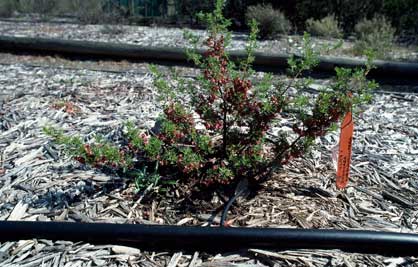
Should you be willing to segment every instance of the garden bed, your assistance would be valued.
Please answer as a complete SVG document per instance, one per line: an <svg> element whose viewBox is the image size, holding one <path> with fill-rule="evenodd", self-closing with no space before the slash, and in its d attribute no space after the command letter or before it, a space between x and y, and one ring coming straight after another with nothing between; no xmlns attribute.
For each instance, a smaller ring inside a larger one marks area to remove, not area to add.
<svg viewBox="0 0 418 267"><path fill-rule="evenodd" d="M185 225L219 225L219 214L210 222L215 210L222 206L222 196L215 196L210 199L184 199L175 195L156 195L152 198L142 198L136 191L132 181L83 166L64 156L42 131L42 126L53 125L63 128L67 133L88 136L101 133L117 143L121 138L124 122L131 119L144 128L152 127L160 111L150 75L132 72L109 72L12 64L0 66L0 156L0 220L101 222ZM417 94L389 92L380 90L374 94L374 100L355 121L355 133L350 184L344 192L335 189L335 171L330 151L339 138L336 132L318 140L317 148L305 157L286 166L264 185L255 197L248 199L239 199L228 215L228 224L232 226L263 227L354 229L418 233L418 214L416 199L418 192L418 98ZM127 265L153 266L166 264L170 266L235 266L241 264L304 266L342 265L353 266L358 265L379 266L383 264L414 264L414 259L343 253L339 251L310 250L277 252L256 250L244 251L239 254L211 255L199 253L192 255L144 252L135 249L115 246L97 246L81 243L30 240L0 244L0 261L3 266L23 265L31 266L43 263L47 265L61 264L122 266ZM328 81L320 80L306 94L315 94L317 88Z"/></svg>
<svg viewBox="0 0 418 267"><path fill-rule="evenodd" d="M0 21L0 35L22 37L32 37L55 38L67 40L76 40L95 41L130 44L134 44L142 46L161 47L184 47L188 46L188 41L183 38L184 29L176 28L155 27L141 26L115 25L87 25L66 23L30 22L20 22ZM259 41L257 51L268 53L289 54L300 53L302 48L302 36L298 35L292 35L286 36L284 35L274 40ZM391 53L389 58L393 60L408 61L418 61L418 55L416 46L406 47L397 46ZM322 49L324 55L356 57L352 54L353 42L345 40L340 48L329 52ZM232 42L228 49L233 50L244 50L247 38L247 34L241 33L234 33ZM340 41L336 39L315 38L313 40L313 46L319 49L325 45L330 47L335 45ZM201 37L205 37L207 33L203 30L189 30Z"/></svg>

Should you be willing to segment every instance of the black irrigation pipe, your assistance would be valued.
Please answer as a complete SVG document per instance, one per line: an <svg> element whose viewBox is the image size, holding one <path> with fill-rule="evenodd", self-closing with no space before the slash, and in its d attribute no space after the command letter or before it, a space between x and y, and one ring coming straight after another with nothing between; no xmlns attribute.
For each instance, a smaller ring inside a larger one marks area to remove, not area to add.
<svg viewBox="0 0 418 267"><path fill-rule="evenodd" d="M35 19L25 18L21 19L17 18L0 18L0 21L4 22L13 23L31 23L29 24L38 23L58 24L62 25L63 24L77 24L77 22L76 17L70 16L60 16L62 17L58 19L46 20L41 18Z"/></svg>
<svg viewBox="0 0 418 267"><path fill-rule="evenodd" d="M118 59L125 59L135 61L151 62L169 65L180 65L191 66L191 64L187 59L184 49L180 48L158 47L145 47L136 45L101 42L83 41L25 37L0 36L0 51L23 53L54 54L58 54L72 57L85 58ZM370 76L382 83L401 84L418 84L418 63L413 63L377 60L375 62L376 68L370 72ZM320 77L328 77L335 74L335 67L345 67L352 68L364 66L365 62L364 60L349 58L321 57L319 65L314 70L314 72L308 74ZM255 55L254 68L261 71L282 72L288 67L287 61L290 55L272 54L257 52ZM237 60L245 57L244 51L232 51L230 54L232 59Z"/></svg>
<svg viewBox="0 0 418 267"><path fill-rule="evenodd" d="M148 250L173 251L194 251L223 252L254 248L281 250L290 249L340 249L348 252L367 253L397 256L418 256L418 235L385 232L359 231L324 230L265 228L228 228L169 226L153 225L115 224L91 223L45 222L25 222L1 221L0 226L0 242L14 241L35 238L39 239L62 240L78 242L82 241L94 244L113 244L126 245Z"/></svg>
<svg viewBox="0 0 418 267"><path fill-rule="evenodd" d="M24 63L20 63L18 64L26 68L33 68L52 69L57 71L61 70L65 70L76 71L85 70L93 72L99 72L117 74L126 74L126 73L138 75L145 75L150 73L146 71L139 71L134 69L132 70L114 70L95 68L90 68L68 67L53 65L36 64ZM396 87L389 89L391 90L385 89L375 90L374 93L377 94L418 94L418 87L405 88L404 86L399 86L402 88L396 88ZM188 78L195 79L197 75L185 74L179 75L184 78ZM0 62L0 65L7 66L15 65L17 63L10 63ZM317 92L317 90L310 88L305 88L304 90L312 92ZM411 99L406 101L412 101Z"/></svg>

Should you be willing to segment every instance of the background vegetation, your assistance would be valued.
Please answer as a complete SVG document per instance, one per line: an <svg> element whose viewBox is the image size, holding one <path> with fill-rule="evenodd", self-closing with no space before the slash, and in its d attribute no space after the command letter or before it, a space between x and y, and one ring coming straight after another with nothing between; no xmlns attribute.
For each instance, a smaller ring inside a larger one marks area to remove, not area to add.
<svg viewBox="0 0 418 267"><path fill-rule="evenodd" d="M258 5L248 7L245 15L247 24L254 19L260 27L259 37L263 39L269 39L273 38L278 34L287 34L291 29L291 23L281 11L273 8L271 4L256 4Z"/></svg>
<svg viewBox="0 0 418 267"><path fill-rule="evenodd" d="M395 30L387 20L384 16L376 16L371 19L364 19L359 22L355 25L355 32L357 39L354 46L354 50L355 54L361 54L368 49L373 50L376 55L380 58L384 58L388 57L393 45L394 39Z"/></svg>
<svg viewBox="0 0 418 267"><path fill-rule="evenodd" d="M271 0L263 0L263 4L271 4L273 8L281 10L292 23L298 31L304 31L307 19L321 19L329 15L334 14L335 18L340 24L343 30L347 33L351 33L358 21L364 18L371 19L377 14L385 16L398 32L404 32L417 33L418 31L418 1L414 0L385 0L381 1L365 0L318 0L314 1L308 0L277 1ZM258 4L261 1L251 0L229 0L227 3L228 7L226 12L228 17L232 18L235 23L240 27L244 25L245 17L244 10L249 6Z"/></svg>
<svg viewBox="0 0 418 267"><path fill-rule="evenodd" d="M306 21L306 30L310 33L315 36L320 36L337 38L342 37L342 30L339 25L339 23L336 19L334 15L333 14L317 20L312 18L311 18Z"/></svg>
<svg viewBox="0 0 418 267"><path fill-rule="evenodd" d="M298 32L305 30L307 20L319 20L331 15L336 19L345 33L351 33L359 19L372 19L377 14L385 16L398 33L418 33L418 0L384 0L380 1L366 0L299 0L283 1L265 0L261 1L253 0L227 0L224 15L232 21L232 26L239 29L246 28L247 8L258 4L282 12ZM139 3L145 2L138 1L137 7L129 4L121 5L119 0L1 0L0 5L0 17L12 16L14 11L26 13L38 12L49 14L75 13L82 17L96 17L100 14L118 11L119 15L126 17L141 15L137 10L146 10ZM147 5L159 11L150 14L162 14L162 17L180 20L194 24L198 23L195 16L199 11L210 12L214 7L214 0L180 0L176 1L168 0L149 0ZM173 5L175 10L170 12L169 5ZM79 14L84 12L89 14Z"/></svg>

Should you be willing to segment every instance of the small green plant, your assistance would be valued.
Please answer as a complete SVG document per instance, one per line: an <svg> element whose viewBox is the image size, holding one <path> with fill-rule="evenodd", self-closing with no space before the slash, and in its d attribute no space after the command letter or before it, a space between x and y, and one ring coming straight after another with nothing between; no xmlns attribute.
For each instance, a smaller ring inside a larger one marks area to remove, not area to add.
<svg viewBox="0 0 418 267"><path fill-rule="evenodd" d="M120 147L101 140L84 144L80 137L67 137L60 131L49 128L44 129L45 133L54 138L57 143L63 144L67 151L80 162L103 168L109 166L124 175L134 174L135 182L138 189L143 189L151 185L168 183L186 184L189 189L193 190L205 188L217 189L222 187L235 185L245 178L252 184L257 184L270 177L269 174L292 159L303 156L313 145L315 138L325 135L342 116L354 106L370 101L370 92L376 85L365 78L372 66L370 57L366 68L354 70L339 68L335 80L328 87L321 90L315 98L307 96L303 90L311 81L307 79L301 79L301 75L318 64L318 54L313 50L309 34L305 34L303 40L304 53L300 58L292 57L289 61L290 82L276 81L272 75L266 74L261 80L257 79L251 67L254 58L253 53L257 44L256 40L258 29L254 19L250 23L251 30L246 48L247 57L237 64L231 60L226 49L232 37L228 29L230 22L222 16L223 0L217 0L214 12L209 14L200 14L200 19L207 22L209 35L204 44L208 50L202 55L192 49L188 50L188 56L202 71L196 80L187 80L172 73L172 83L152 65L151 70L154 75L154 84L158 90L163 106L163 112L152 129L138 129L133 122L127 122L124 128L126 140ZM278 125L284 116L293 122L292 133L282 132L272 135L271 130L273 126ZM195 48L201 44L198 37L186 33ZM158 166L151 175L146 169ZM297 94L288 93L290 88L296 88Z"/></svg>
<svg viewBox="0 0 418 267"><path fill-rule="evenodd" d="M279 34L287 34L291 29L291 23L280 10L276 10L269 4L256 4L258 5L248 7L245 16L248 23L254 20L259 24L260 31L259 32L259 37L263 39L270 39L274 38Z"/></svg>
<svg viewBox="0 0 418 267"><path fill-rule="evenodd" d="M387 58L392 49L394 44L395 34L395 30L390 23L385 17L381 16L376 16L370 20L364 19L355 25L355 32L357 40L354 45L353 49L355 54L363 54L367 50L371 50L375 53L376 57L383 58Z"/></svg>
<svg viewBox="0 0 418 267"><path fill-rule="evenodd" d="M59 101L55 103L51 106L51 108L56 109L63 109L64 112L74 115L81 112L80 108L73 103L68 101Z"/></svg>
<svg viewBox="0 0 418 267"><path fill-rule="evenodd" d="M341 38L342 36L342 30L340 27L338 22L333 14L325 17L319 20L315 20L311 18L306 21L306 28L308 32L312 35L317 36L337 38Z"/></svg>
<svg viewBox="0 0 418 267"><path fill-rule="evenodd" d="M149 188L151 188L157 186L161 178L160 174L158 172L158 161L155 166L154 171L151 173L147 171L147 166L144 166L142 170L139 170L136 177L135 178L135 187L137 192L143 191Z"/></svg>
<svg viewBox="0 0 418 267"><path fill-rule="evenodd" d="M96 135L94 142L90 144L85 143L81 137L77 136L65 136L62 130L51 127L44 127L43 132L54 139L57 144L65 146L64 147L65 152L76 160L83 164L87 164L99 168L109 170L116 172L125 172L132 167L133 160L130 154L124 149L105 141L102 137Z"/></svg>

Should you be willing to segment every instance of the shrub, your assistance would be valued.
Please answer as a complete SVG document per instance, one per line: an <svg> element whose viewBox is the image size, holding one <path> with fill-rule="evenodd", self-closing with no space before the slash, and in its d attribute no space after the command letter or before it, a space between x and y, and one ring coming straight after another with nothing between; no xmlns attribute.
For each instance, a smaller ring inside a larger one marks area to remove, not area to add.
<svg viewBox="0 0 418 267"><path fill-rule="evenodd" d="M377 57L382 58L388 57L390 51L391 51L394 44L394 38L395 30L387 20L384 16L376 16L370 20L364 19L355 25L355 32L357 40L354 46L354 52L357 54L361 54L368 50L373 50Z"/></svg>
<svg viewBox="0 0 418 267"><path fill-rule="evenodd" d="M368 64L366 69L337 69L337 76L334 83L320 91L316 98L310 98L303 93L302 89L309 84L310 80L299 80L301 74L318 64L317 55L313 50L308 34L304 35L304 52L301 58L291 58L289 62L291 79L290 83L281 82L275 83L273 76L267 74L257 82L251 66L254 59L253 54L256 44L257 25L255 21L251 21L251 32L246 49L247 57L238 65L230 60L226 49L231 35L226 29L231 23L222 16L223 0L218 0L213 14L200 15L202 19L208 23L209 36L204 44L209 48L202 56L192 49L188 51L189 58L203 71L196 80L189 80L173 75L174 82L170 82L153 66L151 70L155 78L154 83L164 104L163 112L151 130L138 129L131 121L125 125L126 141L119 146L100 140L87 144L79 137L66 137L62 131L46 128L45 132L54 138L57 143L63 144L69 154L82 163L108 169L123 175L133 175L139 189L153 184L174 181L188 185L188 191L205 188L217 189L226 185L235 185L244 179L255 185L268 178L271 172L294 158L302 156L313 145L315 138L326 134L332 127L353 105L365 102L370 98L369 91L375 84L366 80L365 76L372 66ZM292 133L284 131L272 136L269 132L273 126L278 124L283 116L293 122ZM197 37L189 33L186 35L195 47L202 46ZM147 183L146 169L155 168L159 168L152 173ZM299 92L295 95L288 92L292 86Z"/></svg>
<svg viewBox="0 0 418 267"><path fill-rule="evenodd" d="M16 8L16 4L15 4L14 0L2 0L0 3L0 17L11 17Z"/></svg>
<svg viewBox="0 0 418 267"><path fill-rule="evenodd" d="M54 14L59 16L62 15L74 15L75 13L76 7L73 2L72 0L55 0L56 3L55 6Z"/></svg>
<svg viewBox="0 0 418 267"><path fill-rule="evenodd" d="M329 37L338 38L342 37L342 31L340 27L339 28L339 24L334 15L329 15L319 20L309 19L306 22L306 28L309 33L313 35L318 36Z"/></svg>
<svg viewBox="0 0 418 267"><path fill-rule="evenodd" d="M89 24L106 23L114 23L123 21L123 16L126 11L117 4L103 0L27 0L20 0L19 5L19 10L24 13L36 13L42 16L47 17L51 15L55 15L72 14L76 16L80 22Z"/></svg>
<svg viewBox="0 0 418 267"><path fill-rule="evenodd" d="M80 22L88 24L96 24L102 22L105 14L103 8L103 1L101 0L91 0L87 1L83 0L72 0L74 8L75 12L76 10L76 15L80 21Z"/></svg>
<svg viewBox="0 0 418 267"><path fill-rule="evenodd" d="M414 34L416 37L418 34L418 1L414 0L383 0L383 12L386 17L390 18L392 24L397 28L399 32L405 31Z"/></svg>
<svg viewBox="0 0 418 267"><path fill-rule="evenodd" d="M35 13L45 17L50 15L54 13L55 11L56 4L56 0L20 0L19 3L19 8L21 12L26 13Z"/></svg>
<svg viewBox="0 0 418 267"><path fill-rule="evenodd" d="M34 10L35 12L40 14L45 15L51 14L55 12L56 4L57 4L56 0L34 0Z"/></svg>
<svg viewBox="0 0 418 267"><path fill-rule="evenodd" d="M281 11L273 9L272 4L263 5L265 4L260 4L253 6L249 6L246 12L246 18L247 22L254 20L259 24L260 30L259 34L260 38L267 39L274 38L278 34L285 34L289 32L291 28L290 22Z"/></svg>
<svg viewBox="0 0 418 267"><path fill-rule="evenodd" d="M337 1L331 0L318 0L314 1L308 0L298 0L296 3L296 22L302 24L309 18L319 19L330 14L334 14L340 25L346 32L351 32L359 18L372 16L379 11L382 5L382 1L368 0L341 0Z"/></svg>
<svg viewBox="0 0 418 267"><path fill-rule="evenodd" d="M177 1L176 2L176 9L178 17L188 19L190 24L195 24L196 22L196 14L200 12L208 12L213 9L213 1L211 0L202 0L198 1L192 0L179 0Z"/></svg>

